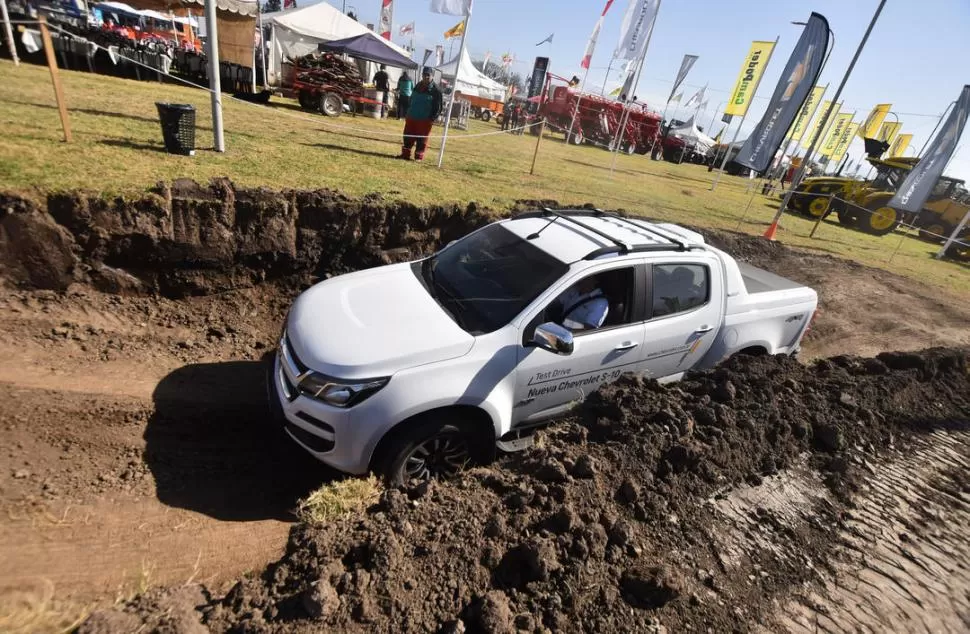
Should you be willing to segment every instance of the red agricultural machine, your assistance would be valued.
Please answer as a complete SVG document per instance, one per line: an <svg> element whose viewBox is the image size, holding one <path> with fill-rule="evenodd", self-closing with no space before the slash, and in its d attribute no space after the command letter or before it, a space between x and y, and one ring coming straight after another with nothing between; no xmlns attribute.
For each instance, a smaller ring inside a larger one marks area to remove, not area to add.
<svg viewBox="0 0 970 634"><path fill-rule="evenodd" d="M580 92L572 87L567 79L548 73L544 93L536 115L566 134L568 142L578 145L590 142L612 149L613 140L623 117L624 105L619 101L606 97ZM660 148L661 116L648 110L646 104L637 102L626 106L629 110L623 133L620 138L620 149L630 154L638 153L645 154L655 147ZM573 124L574 112L576 116Z"/></svg>

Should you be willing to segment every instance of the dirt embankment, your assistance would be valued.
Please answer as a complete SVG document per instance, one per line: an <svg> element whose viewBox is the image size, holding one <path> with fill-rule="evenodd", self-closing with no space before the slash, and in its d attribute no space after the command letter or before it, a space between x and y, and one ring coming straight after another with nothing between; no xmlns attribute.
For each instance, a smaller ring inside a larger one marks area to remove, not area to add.
<svg viewBox="0 0 970 634"><path fill-rule="evenodd" d="M155 293L172 298L214 293L268 281L287 279L305 280L413 258L486 223L490 216L472 204L462 208L451 206L421 208L404 203L388 203L378 198L350 199L330 190L304 191L281 191L236 188L227 180L215 180L206 187L189 180L162 184L141 198L107 198L93 191L49 194L43 204L10 196L0 197L0 208L7 210L0 224L0 272L8 279L44 289L62 290L79 281L109 293Z"/></svg>
<svg viewBox="0 0 970 634"><path fill-rule="evenodd" d="M849 545L855 500L897 447L905 448L934 431L966 439L970 430L970 380L967 350L933 350L918 354L885 354L872 358L837 357L807 367L786 358L737 359L716 370L695 374L674 388L627 378L592 395L572 422L545 436L539 447L510 457L496 467L471 470L454 482L387 491L365 515L338 521L320 530L300 527L292 533L285 557L259 574L240 582L223 597L210 597L199 587L148 594L115 611L94 614L80 632L130 631L145 623L158 628L203 624L213 631L663 631L747 631L759 623L771 630L777 604L792 600L842 566L838 545ZM931 540L950 515L965 517L969 508L966 474L969 452L958 447L929 485L897 485L930 513L906 519L908 541ZM916 589L932 584L957 588L970 579L966 566L944 574L916 568L905 575ZM958 558L970 553L965 530L943 547ZM956 591L947 627L970 607L970 600ZM940 497L950 496L949 511L935 517ZM767 499L772 492L786 495L782 504ZM793 609L781 616L790 620L799 614Z"/></svg>
<svg viewBox="0 0 970 634"><path fill-rule="evenodd" d="M112 294L149 295L178 298L249 288L262 282L282 282L286 288L300 288L323 277L377 265L416 258L506 213L475 206L445 205L423 208L405 203L383 201L379 196L351 199L331 190L304 191L237 188L226 180L214 180L206 187L189 180L163 184L141 197L107 198L91 191L50 194L41 202L0 194L0 276L26 287L62 291L77 283ZM739 258L817 289L821 314L805 344L808 356L826 356L848 351L871 355L887 349L916 349L937 345L970 345L970 308L961 300L914 280L834 257L797 251L753 236L704 229L707 240ZM557 201L519 201L516 208L559 207ZM633 211L650 216L650 209Z"/></svg>

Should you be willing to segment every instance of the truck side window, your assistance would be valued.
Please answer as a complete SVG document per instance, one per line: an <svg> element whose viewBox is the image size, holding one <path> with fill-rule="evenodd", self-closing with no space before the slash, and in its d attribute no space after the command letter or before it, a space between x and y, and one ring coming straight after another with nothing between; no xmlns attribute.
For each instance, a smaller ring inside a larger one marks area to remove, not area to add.
<svg viewBox="0 0 970 634"><path fill-rule="evenodd" d="M653 266L653 317L659 317L690 310L703 305L709 301L709 270L707 266L696 264L662 264Z"/></svg>
<svg viewBox="0 0 970 634"><path fill-rule="evenodd" d="M633 266L596 273L586 277L575 283L547 306L536 323L550 321L565 326L576 333L628 324L632 319L633 311L634 271ZM578 327L566 323L564 312L573 307L575 315L585 314L584 308L587 304L582 300L587 297L602 297L606 299L608 308L604 319L598 328Z"/></svg>

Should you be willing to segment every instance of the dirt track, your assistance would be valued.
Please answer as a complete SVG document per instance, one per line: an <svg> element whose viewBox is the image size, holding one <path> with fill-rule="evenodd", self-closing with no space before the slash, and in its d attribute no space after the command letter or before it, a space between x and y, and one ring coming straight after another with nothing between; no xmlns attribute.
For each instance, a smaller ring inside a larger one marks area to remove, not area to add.
<svg viewBox="0 0 970 634"><path fill-rule="evenodd" d="M133 210L145 210L145 202L103 205L81 198L55 200L50 214L26 201L7 203L21 211L5 217L0 248L4 285L0 294L0 443L4 460L0 475L0 594L36 591L50 581L58 597L78 604L120 596L146 586L201 581L216 592L246 571L260 569L283 554L294 500L330 475L266 426L260 358L271 348L288 302L301 286L317 276L412 256L485 222L478 210L386 208L377 201L348 201L329 193L275 195L216 188L201 193L184 184L159 194L147 222ZM811 285L820 292L822 313L804 347L808 357L943 345L970 345L970 309L910 280L824 256L802 254L752 238L712 234L711 239L753 263ZM943 558L925 546L906 551L930 561L968 561L967 536L954 531L949 512L966 521L966 436L928 445L924 473L907 471L906 491L953 490L963 506L949 504L942 518L924 517L925 503L912 503L898 521L924 521L910 536L939 533ZM967 597L953 590L955 581L966 585L967 568L948 564L933 583L917 578L917 587L939 585L955 595L942 604L924 597L911 602L910 615L932 606L954 625L967 616ZM796 531L815 521L817 500L831 494L817 482L798 480L795 466L781 475L781 487L801 487L811 505L795 511ZM788 601L778 608L788 624L809 623L825 600ZM899 562L900 544L885 540L886 528L863 518L845 534L879 534L885 558ZM830 584L842 584L858 567L851 563L852 541L837 541L847 563L832 566ZM719 526L744 525L736 510L716 508L708 519ZM828 615L837 626L852 618L852 609L828 603ZM887 613L879 594L868 593L874 614ZM902 486L898 477L871 486L883 491ZM889 453L881 458L888 466L904 464ZM882 504L878 491L859 505ZM771 492L755 486L757 500ZM952 453L932 453L941 445Z"/></svg>

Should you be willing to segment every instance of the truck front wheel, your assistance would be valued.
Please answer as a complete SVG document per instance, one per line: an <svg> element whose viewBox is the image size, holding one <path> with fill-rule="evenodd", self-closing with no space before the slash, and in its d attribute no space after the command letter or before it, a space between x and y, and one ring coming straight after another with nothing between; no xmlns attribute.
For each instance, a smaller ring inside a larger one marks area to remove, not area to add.
<svg viewBox="0 0 970 634"><path fill-rule="evenodd" d="M462 422L450 420L445 416L432 416L423 421L409 424L390 441L383 459L378 465L379 471L389 486L397 486L410 482L451 477L463 469L483 461L485 457L479 448L483 445L476 430L471 426Z"/></svg>

